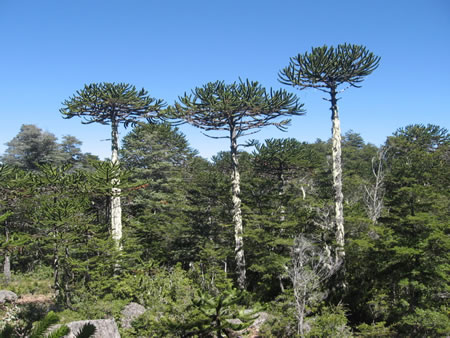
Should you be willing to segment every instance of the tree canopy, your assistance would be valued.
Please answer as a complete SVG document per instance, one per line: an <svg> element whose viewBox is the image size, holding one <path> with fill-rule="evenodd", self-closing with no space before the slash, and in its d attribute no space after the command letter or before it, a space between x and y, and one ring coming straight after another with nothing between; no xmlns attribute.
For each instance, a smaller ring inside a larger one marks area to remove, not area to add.
<svg viewBox="0 0 450 338"><path fill-rule="evenodd" d="M304 114L303 105L299 103L297 97L293 94L288 93L284 90L267 90L255 81L241 81L226 85L223 81L211 82L201 87L195 88L190 95L186 94L180 98L174 107L178 117L197 127L206 131L236 131L236 137L243 136L254 133L260 128L272 125L284 131L291 120L287 119L279 121L273 120L284 117ZM231 136L223 136L228 139Z"/></svg>
<svg viewBox="0 0 450 338"><path fill-rule="evenodd" d="M348 44L341 44L336 47L330 46L314 47L310 52L306 52L290 58L290 62L288 66L282 69L279 74L279 81L284 84L298 86L299 89L311 88L315 88L327 91L331 88L335 88L346 83L354 87L359 87L359 83L363 81L366 76L371 74L379 65L380 57L376 56L368 50L364 46Z"/></svg>
<svg viewBox="0 0 450 338"><path fill-rule="evenodd" d="M144 118L153 123L157 117L158 113L164 106L164 101L150 97L145 89L138 90L132 85L124 83L94 83L84 86L83 90L78 90L75 95L63 102L64 108L59 109L64 118L81 117L84 124L96 123L107 124L119 122L124 124L125 127L136 122L140 119Z"/></svg>

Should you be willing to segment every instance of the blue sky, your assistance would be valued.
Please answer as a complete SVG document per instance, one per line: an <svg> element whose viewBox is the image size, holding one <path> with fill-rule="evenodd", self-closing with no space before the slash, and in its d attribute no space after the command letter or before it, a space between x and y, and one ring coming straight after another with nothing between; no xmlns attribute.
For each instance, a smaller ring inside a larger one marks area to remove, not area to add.
<svg viewBox="0 0 450 338"><path fill-rule="evenodd" d="M329 103L321 99L322 93L312 90L301 91L281 85L277 80L277 72L287 65L291 56L310 50L312 46L335 45L342 43L362 44L381 58L380 67L364 81L360 89L352 88L343 93L339 106L343 132L353 129L367 141L379 145L398 128L414 123L432 123L450 129L450 0L387 0L371 1L360 0L234 1L204 0L200 1L90 0L65 1L59 0L0 0L0 155L6 149L5 144L17 134L22 124L33 124L60 137L69 134L75 136L83 142L82 150L96 154L103 158L110 155L109 126L82 125L80 119L63 120L59 111L62 102L86 84L96 82L125 82L147 90L151 96L164 99L170 104L185 92L211 81L222 80L230 83L242 78L258 81L267 88L284 88L297 94L307 111L306 116L295 117L287 134L270 127L251 137L262 140L266 138L293 137L308 142L329 138L331 125ZM192 147L199 150L202 156L209 157L219 151L228 149L227 140L208 139L192 127L181 127ZM128 132L122 129L121 136Z"/></svg>

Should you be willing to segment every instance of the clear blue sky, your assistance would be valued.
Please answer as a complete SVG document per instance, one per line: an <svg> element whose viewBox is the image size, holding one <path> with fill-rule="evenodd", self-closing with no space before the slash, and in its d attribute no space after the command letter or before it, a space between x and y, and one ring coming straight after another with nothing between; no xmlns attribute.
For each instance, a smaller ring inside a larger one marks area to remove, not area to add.
<svg viewBox="0 0 450 338"><path fill-rule="evenodd" d="M82 150L106 157L110 153L109 138L109 126L82 125L80 119L63 120L59 112L61 103L86 84L94 82L127 82L146 89L151 96L164 99L170 104L186 91L211 81L221 80L232 82L240 78L258 81L267 88L284 87L277 81L277 72L288 64L290 57L316 46L344 43L362 44L382 58L379 68L363 82L363 88L346 90L339 105L343 132L353 129L367 141L379 145L398 128L414 123L431 123L450 128L450 0L381 0L375 1L297 0L293 1L243 0L162 1L142 0L40 0L0 0L0 155L6 148L4 144L18 134L21 124L33 124L59 137L69 134L75 136L83 142ZM313 142L318 138L329 139L331 126L329 104L321 99L322 93L311 90L298 91L289 87L284 88L297 94L307 110L307 116L295 117L287 134L270 127L253 136L261 140L272 137L294 137L301 141ZM209 139L192 127L182 127L192 147L199 150L202 156L209 157L218 151L228 149L228 141Z"/></svg>

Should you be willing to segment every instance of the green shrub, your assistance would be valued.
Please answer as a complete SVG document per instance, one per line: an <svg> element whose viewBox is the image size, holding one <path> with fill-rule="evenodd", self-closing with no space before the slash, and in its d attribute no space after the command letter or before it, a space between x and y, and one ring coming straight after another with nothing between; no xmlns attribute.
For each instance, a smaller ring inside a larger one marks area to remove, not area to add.
<svg viewBox="0 0 450 338"><path fill-rule="evenodd" d="M360 332L355 336L359 337L368 337L372 338L381 337L390 337L394 334L393 333L389 328L385 326L386 322L380 322L376 323L372 323L371 325L365 323L361 324L357 327Z"/></svg>
<svg viewBox="0 0 450 338"><path fill-rule="evenodd" d="M416 308L413 314L404 316L400 322L395 324L395 326L400 334L410 335L418 337L439 337L448 335L450 331L450 322L449 313L446 307L441 307L440 311Z"/></svg>
<svg viewBox="0 0 450 338"><path fill-rule="evenodd" d="M337 306L324 307L319 314L313 317L310 321L311 329L307 335L307 337L321 337L326 338L333 337L340 338L351 337L353 336L351 330L347 325L348 321L343 307L339 305Z"/></svg>

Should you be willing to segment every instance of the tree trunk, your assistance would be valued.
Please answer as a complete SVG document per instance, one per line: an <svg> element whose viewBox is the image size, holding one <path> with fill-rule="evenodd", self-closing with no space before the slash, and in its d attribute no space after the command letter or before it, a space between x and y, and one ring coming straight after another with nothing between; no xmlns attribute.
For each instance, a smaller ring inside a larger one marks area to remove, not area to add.
<svg viewBox="0 0 450 338"><path fill-rule="evenodd" d="M122 235L121 204L120 197L121 193L121 189L113 187L112 190L110 210L111 208L111 225L112 237L115 242L118 249L121 250L122 248L121 243ZM119 147L118 142L118 125L117 121L113 117L111 125L112 129L111 133L112 137L111 142L111 146L112 152L111 161L113 165L118 165L119 163L118 151ZM119 178L113 178L112 181L113 186L119 184Z"/></svg>
<svg viewBox="0 0 450 338"><path fill-rule="evenodd" d="M286 218L286 208L284 203L285 201L286 181L282 172L280 172L279 177L279 193L278 193L280 200L280 208L279 206L280 214L280 223L284 222Z"/></svg>
<svg viewBox="0 0 450 338"><path fill-rule="evenodd" d="M9 251L7 249L5 253L4 264L4 280L6 285L10 284L11 278L10 259ZM5 243L8 243L9 241L9 234L8 225L6 221L5 222Z"/></svg>
<svg viewBox="0 0 450 338"><path fill-rule="evenodd" d="M342 181L341 151L341 135L340 122L338 112L336 93L336 88L332 87L331 92L332 130L332 162L333 168L332 172L333 180L333 185L335 193L335 219L336 233L337 251L336 249L337 258L343 260L345 256L344 241L344 225L343 204Z"/></svg>
<svg viewBox="0 0 450 338"><path fill-rule="evenodd" d="M243 228L241 208L240 189L240 177L238 167L237 148L238 148L235 128L230 128L231 152L231 158L232 172L231 176L232 182L232 198L233 208L232 213L235 230L235 256L238 278L237 282L240 289L245 289L246 275L243 236Z"/></svg>
<svg viewBox="0 0 450 338"><path fill-rule="evenodd" d="M364 186L366 194L364 199L369 218L371 219L374 224L376 224L378 219L381 215L384 206L383 203L384 195L385 191L384 186L384 180L385 174L383 164L385 157L387 149L383 148L378 151L377 157L372 158L372 172L375 178L375 182L370 186Z"/></svg>
<svg viewBox="0 0 450 338"><path fill-rule="evenodd" d="M57 246L55 245L54 251L53 264L53 277L54 283L53 288L58 291L60 297L61 289L59 281L59 258L57 250L58 250Z"/></svg>

